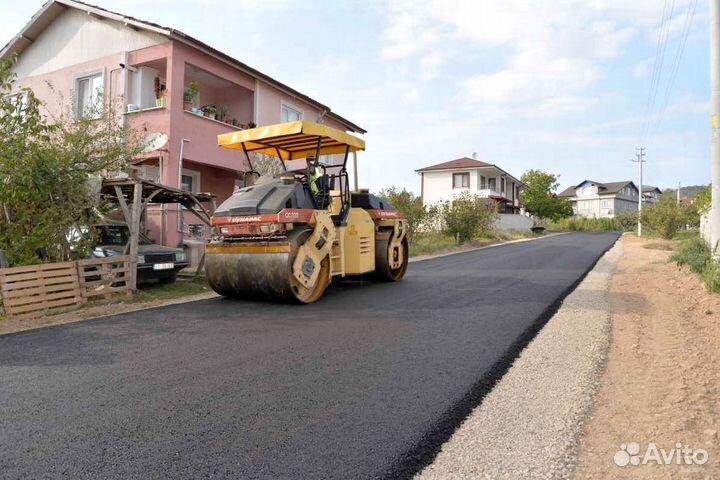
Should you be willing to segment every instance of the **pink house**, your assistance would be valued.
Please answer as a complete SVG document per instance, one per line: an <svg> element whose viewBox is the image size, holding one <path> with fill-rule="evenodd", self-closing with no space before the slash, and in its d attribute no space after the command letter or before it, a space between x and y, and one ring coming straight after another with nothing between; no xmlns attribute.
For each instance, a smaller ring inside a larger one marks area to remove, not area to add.
<svg viewBox="0 0 720 480"><path fill-rule="evenodd" d="M0 60L18 54L17 72L19 88L32 88L38 97L46 102L48 110L71 107L75 115L83 115L88 105L100 96L121 103L122 121L146 135L162 134L159 148L136 160L138 176L194 192L212 192L221 202L230 196L249 168L241 153L217 148L217 135L238 129L301 119L324 124L350 132L365 133L364 129L335 113L329 107L179 31L72 0L49 0L33 17L17 36L0 51ZM201 223L179 208L158 208L148 210L147 225L155 241L172 246L178 245L188 236L191 225ZM337 159L327 158L325 162L332 163ZM197 93L189 92L197 85Z"/></svg>

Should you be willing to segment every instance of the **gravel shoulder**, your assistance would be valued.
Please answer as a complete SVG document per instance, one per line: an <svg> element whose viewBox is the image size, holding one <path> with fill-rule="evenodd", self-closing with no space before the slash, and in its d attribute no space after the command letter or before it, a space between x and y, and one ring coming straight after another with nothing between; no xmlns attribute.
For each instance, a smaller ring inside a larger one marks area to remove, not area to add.
<svg viewBox="0 0 720 480"><path fill-rule="evenodd" d="M717 438L720 425L720 353L717 348L720 337L720 296L706 292L698 277L687 269L678 267L669 261L671 242L657 240L645 240L625 234L622 241L625 252L610 286L610 299L613 315L612 344L593 415L589 420L582 440L576 479L720 479L720 451ZM709 461L703 465L659 465L652 463L643 465L618 467L613 459L622 444L639 443L641 456L652 442L662 450L673 450L678 442L687 448L707 450Z"/></svg>
<svg viewBox="0 0 720 480"><path fill-rule="evenodd" d="M610 342L611 325L609 289L612 277L622 256L623 244L619 241L598 262L573 293L566 297L560 309L521 354L510 369L443 447L433 463L415 477L422 480L483 478L488 479L519 479L571 478L575 464L578 442L598 388Z"/></svg>

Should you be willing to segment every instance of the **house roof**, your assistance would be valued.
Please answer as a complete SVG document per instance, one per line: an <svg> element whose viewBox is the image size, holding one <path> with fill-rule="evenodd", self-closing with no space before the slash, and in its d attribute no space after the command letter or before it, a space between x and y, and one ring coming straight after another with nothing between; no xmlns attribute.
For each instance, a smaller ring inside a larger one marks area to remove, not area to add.
<svg viewBox="0 0 720 480"><path fill-rule="evenodd" d="M416 170L417 173L448 170L467 169L491 167L495 168L514 180L520 185L524 185L521 181L493 163L491 164L467 157L463 157L453 160L433 165Z"/></svg>
<svg viewBox="0 0 720 480"><path fill-rule="evenodd" d="M656 191L659 193L663 193L662 192L658 187L647 185L643 185L642 191L644 192L642 193L648 193Z"/></svg>
<svg viewBox="0 0 720 480"><path fill-rule="evenodd" d="M466 157L461 158L426 167L416 170L418 172L437 170L457 169L468 168L491 167L494 165L474 159Z"/></svg>
<svg viewBox="0 0 720 480"><path fill-rule="evenodd" d="M609 182L604 183L586 179L576 185L569 187L557 195L560 197L571 197L575 196L575 191L577 188L585 183L592 183L598 185L599 189L599 194L612 194L616 193L629 184L636 185L631 181Z"/></svg>
<svg viewBox="0 0 720 480"><path fill-rule="evenodd" d="M166 36L171 39L180 42L207 53L243 71L248 74L277 88L326 112L326 116L335 120L344 125L348 130L358 133L366 133L366 130L334 112L329 107L220 51L178 30L118 13L99 7L75 0L48 0L22 29L0 52L0 60L6 60L13 53L21 53L64 11L68 8L75 8L85 11L90 15L119 21L131 28L147 30Z"/></svg>

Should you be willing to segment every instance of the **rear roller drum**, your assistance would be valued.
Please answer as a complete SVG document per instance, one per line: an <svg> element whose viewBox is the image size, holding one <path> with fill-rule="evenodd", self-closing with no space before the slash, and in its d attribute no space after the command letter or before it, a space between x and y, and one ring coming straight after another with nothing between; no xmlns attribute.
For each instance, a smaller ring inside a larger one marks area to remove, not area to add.
<svg viewBox="0 0 720 480"><path fill-rule="evenodd" d="M399 248L391 250L390 245L391 235L387 235L387 238L376 238L375 261L376 267L375 276L378 280L383 281L392 282L401 280L405 275L407 268L409 253L407 238L403 239ZM402 261L399 267L395 268L391 268L391 261L396 262L400 254L402 257Z"/></svg>

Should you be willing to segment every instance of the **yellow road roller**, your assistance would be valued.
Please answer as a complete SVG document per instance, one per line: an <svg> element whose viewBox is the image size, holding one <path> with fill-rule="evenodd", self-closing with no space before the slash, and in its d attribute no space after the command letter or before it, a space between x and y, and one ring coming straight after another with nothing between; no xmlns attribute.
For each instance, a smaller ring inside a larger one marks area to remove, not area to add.
<svg viewBox="0 0 720 480"><path fill-rule="evenodd" d="M348 277L372 278L381 281L400 281L406 272L409 254L407 234L409 225L391 205L365 190L350 191L347 167L348 156L366 148L363 140L339 130L311 122L298 121L238 131L217 136L219 147L243 151L250 167L245 184L217 208L212 219L212 236L206 249L206 273L210 285L219 294L229 297L303 303L313 303L321 297L333 279ZM276 157L283 166L283 173L262 175L254 171L251 157ZM322 166L321 157L330 155L343 157L342 163ZM300 170L288 171L287 164L305 165Z"/></svg>

